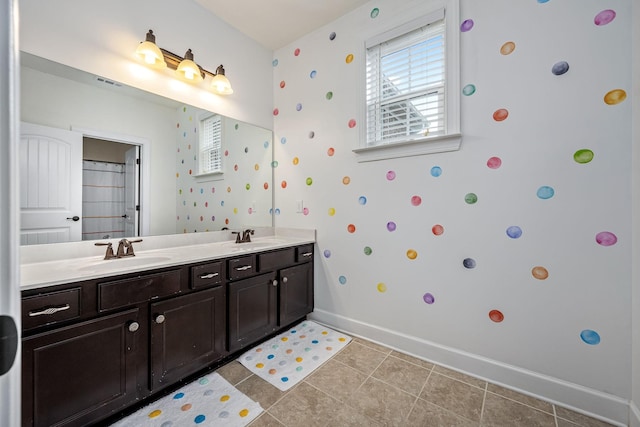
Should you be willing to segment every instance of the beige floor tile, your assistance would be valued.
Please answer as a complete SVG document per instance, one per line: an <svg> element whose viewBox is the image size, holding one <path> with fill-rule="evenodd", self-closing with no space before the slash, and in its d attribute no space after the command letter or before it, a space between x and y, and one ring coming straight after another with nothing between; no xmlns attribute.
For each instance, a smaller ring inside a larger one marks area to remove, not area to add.
<svg viewBox="0 0 640 427"><path fill-rule="evenodd" d="M475 427L480 424L464 418L454 413L422 399L418 399L409 416L406 423L406 427Z"/></svg>
<svg viewBox="0 0 640 427"><path fill-rule="evenodd" d="M263 412L262 414L248 425L248 427L284 427L284 425L274 418L267 412Z"/></svg>
<svg viewBox="0 0 640 427"><path fill-rule="evenodd" d="M384 360L372 374L372 376L398 388L415 396L419 395L431 371L398 358L391 355Z"/></svg>
<svg viewBox="0 0 640 427"><path fill-rule="evenodd" d="M287 394L287 392L283 392L258 376L256 375L251 375L250 377L241 382L236 385L236 388L251 399L259 403L263 409L267 409Z"/></svg>
<svg viewBox="0 0 640 427"><path fill-rule="evenodd" d="M487 390L488 391L518 402L525 404L534 408L548 413L553 414L553 406L551 403L534 398L512 390L490 383L488 383Z"/></svg>
<svg viewBox="0 0 640 427"><path fill-rule="evenodd" d="M487 393L485 401L481 424L484 427L510 427L514 426L523 427L555 427L555 419L553 415L535 409L492 393Z"/></svg>
<svg viewBox="0 0 640 427"><path fill-rule="evenodd" d="M352 342L358 343L383 353L385 354L389 354L392 350L389 348L365 339L356 337L357 338L354 338Z"/></svg>
<svg viewBox="0 0 640 427"><path fill-rule="evenodd" d="M343 401L349 398L364 382L367 378L367 375L332 358L322 366L305 379L306 382L337 399Z"/></svg>
<svg viewBox="0 0 640 427"><path fill-rule="evenodd" d="M417 397L415 397L395 387L382 382L374 378L369 378L353 395L346 403L357 410L357 413L364 417L369 418L386 426L403 426Z"/></svg>
<svg viewBox="0 0 640 427"><path fill-rule="evenodd" d="M431 370L434 366L434 364L400 352L393 350L391 353L392 356L396 357L411 363L422 367Z"/></svg>
<svg viewBox="0 0 640 427"><path fill-rule="evenodd" d="M475 386L481 388L485 388L487 383L483 380L454 370L449 369L439 365L434 365L433 371L438 373L458 380Z"/></svg>
<svg viewBox="0 0 640 427"><path fill-rule="evenodd" d="M570 421L579 426L584 427L600 427L611 426L611 424L598 420L576 412L556 405L556 414L560 423L560 419L562 419Z"/></svg>
<svg viewBox="0 0 640 427"><path fill-rule="evenodd" d="M235 360L230 362L216 370L217 373L221 375L224 379L234 386L240 382L254 374L250 371L241 364Z"/></svg>
<svg viewBox="0 0 640 427"><path fill-rule="evenodd" d="M485 392L484 389L462 382L434 372L432 372L420 396L424 400L428 401L473 421L480 421L483 401Z"/></svg>
<svg viewBox="0 0 640 427"><path fill-rule="evenodd" d="M352 342L337 354L333 357L338 361L347 365L367 375L371 374L385 358L387 353L383 353L361 344Z"/></svg>
<svg viewBox="0 0 640 427"><path fill-rule="evenodd" d="M288 392L286 398L282 399L272 406L268 411L272 416L286 426L290 427L301 426L308 427L333 425L331 421L337 417L338 409L343 406L341 402L329 396L325 393L304 382L302 382Z"/></svg>

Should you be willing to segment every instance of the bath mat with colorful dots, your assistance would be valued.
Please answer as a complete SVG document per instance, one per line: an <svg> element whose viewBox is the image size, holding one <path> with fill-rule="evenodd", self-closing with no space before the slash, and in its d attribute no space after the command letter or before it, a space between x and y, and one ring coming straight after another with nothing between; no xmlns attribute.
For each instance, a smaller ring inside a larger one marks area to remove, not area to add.
<svg viewBox="0 0 640 427"><path fill-rule="evenodd" d="M154 402L112 425L118 427L138 427L142 426L165 427L210 426L240 427L245 426L255 419L263 410L259 404L253 401L230 384L217 373L213 373L199 379L172 393Z"/></svg>
<svg viewBox="0 0 640 427"><path fill-rule="evenodd" d="M304 321L298 325L250 350L241 356L238 361L248 369L284 392L302 380L343 348L351 341L351 337L328 328L311 321Z"/></svg>

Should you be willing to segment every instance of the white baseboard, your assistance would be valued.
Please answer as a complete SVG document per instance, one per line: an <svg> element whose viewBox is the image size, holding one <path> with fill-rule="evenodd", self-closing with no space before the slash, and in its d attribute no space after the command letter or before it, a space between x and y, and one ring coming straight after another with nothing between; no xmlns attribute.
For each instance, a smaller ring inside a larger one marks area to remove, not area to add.
<svg viewBox="0 0 640 427"><path fill-rule="evenodd" d="M629 416L630 420L629 425L631 427L640 427L640 410L634 401L631 401L630 405Z"/></svg>
<svg viewBox="0 0 640 427"><path fill-rule="evenodd" d="M640 422L640 413L634 404L630 411L629 401L619 397L538 373L506 364L477 355L441 345L380 327L368 324L316 308L309 318L346 333L372 341L414 356L488 381L584 414L621 427L629 426L640 427L640 423L628 424L630 416Z"/></svg>

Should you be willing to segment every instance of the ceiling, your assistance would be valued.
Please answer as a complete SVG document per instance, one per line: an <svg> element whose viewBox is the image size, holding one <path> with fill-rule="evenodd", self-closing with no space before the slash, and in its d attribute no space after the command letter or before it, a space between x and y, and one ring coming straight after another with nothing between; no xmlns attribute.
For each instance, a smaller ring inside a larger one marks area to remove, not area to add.
<svg viewBox="0 0 640 427"><path fill-rule="evenodd" d="M370 0L271 0L267 1L245 0L194 0L199 4L232 26L236 28L269 49L276 50L289 44L303 36L331 22L341 16L368 2Z"/></svg>

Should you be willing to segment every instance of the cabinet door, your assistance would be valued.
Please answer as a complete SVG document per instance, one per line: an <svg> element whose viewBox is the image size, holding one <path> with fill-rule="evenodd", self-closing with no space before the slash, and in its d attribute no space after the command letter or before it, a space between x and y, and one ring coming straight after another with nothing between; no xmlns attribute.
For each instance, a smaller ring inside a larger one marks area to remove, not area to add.
<svg viewBox="0 0 640 427"><path fill-rule="evenodd" d="M226 321L226 298L224 286L218 287L151 304L151 381L150 388L155 391L205 367L225 355Z"/></svg>
<svg viewBox="0 0 640 427"><path fill-rule="evenodd" d="M68 426L85 425L105 417L137 400L137 371L144 368L145 350L142 337L146 335L139 322L139 312L137 308L22 339L22 358L22 402L23 426Z"/></svg>
<svg viewBox="0 0 640 427"><path fill-rule="evenodd" d="M296 266L280 270L279 275L280 280L279 301L279 326L285 326L303 317L313 311L314 298L313 291L313 263L305 263Z"/></svg>
<svg viewBox="0 0 640 427"><path fill-rule="evenodd" d="M253 343L277 329L277 285L275 272L235 282L229 283L229 348L230 352L236 351Z"/></svg>

